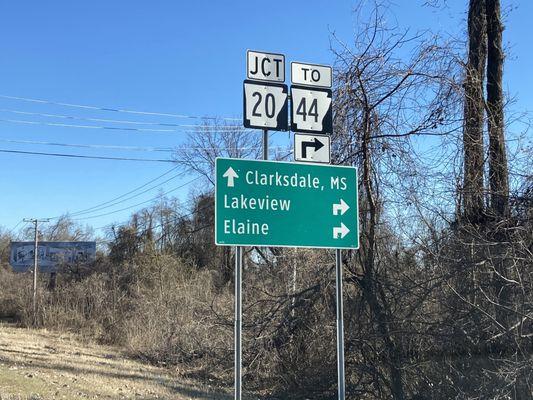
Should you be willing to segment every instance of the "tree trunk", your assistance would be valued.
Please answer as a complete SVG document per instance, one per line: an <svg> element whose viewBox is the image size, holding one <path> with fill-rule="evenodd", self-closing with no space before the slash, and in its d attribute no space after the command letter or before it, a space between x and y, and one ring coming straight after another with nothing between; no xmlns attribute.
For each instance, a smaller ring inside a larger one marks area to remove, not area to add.
<svg viewBox="0 0 533 400"><path fill-rule="evenodd" d="M485 65L487 52L486 41L486 27L485 0L471 0L469 5L468 22L469 50L465 81L464 128L463 134L464 152L464 170L463 201L465 217L471 222L478 222L483 214L483 166L484 162L483 151L483 129L484 103L483 86Z"/></svg>
<svg viewBox="0 0 533 400"><path fill-rule="evenodd" d="M487 102L489 145L489 171L490 203L491 209L496 216L500 218L508 216L509 210L509 202L508 198L509 192L508 172L504 133L503 92L502 86L503 66L504 58L502 46L502 35L503 27L501 21L500 0L486 0L487 34L488 51L487 56Z"/></svg>
<svg viewBox="0 0 533 400"><path fill-rule="evenodd" d="M390 387L393 400L405 400L406 397L403 382L401 365L401 361L399 356L398 345L395 343L391 334L391 321L384 306L379 302L378 295L378 282L374 273L375 265L376 230L378 219L378 211L372 175L371 134L371 111L365 106L366 110L364 120L364 129L362 145L363 167L363 185L368 204L368 222L366 252L364 259L364 267L365 273L361 283L364 297L375 319L377 325L378 331L382 338L386 351L390 377Z"/></svg>

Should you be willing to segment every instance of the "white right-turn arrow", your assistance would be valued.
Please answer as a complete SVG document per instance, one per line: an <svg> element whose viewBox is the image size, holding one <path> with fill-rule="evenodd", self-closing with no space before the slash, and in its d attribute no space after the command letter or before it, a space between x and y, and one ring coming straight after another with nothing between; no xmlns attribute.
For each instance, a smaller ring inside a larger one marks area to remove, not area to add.
<svg viewBox="0 0 533 400"><path fill-rule="evenodd" d="M341 221L341 226L339 227L334 227L333 230L333 238L335 239L339 239L339 235L340 235L340 239L344 238L350 231Z"/></svg>
<svg viewBox="0 0 533 400"><path fill-rule="evenodd" d="M239 177L233 168L230 166L223 175L223 177L228 179L227 182L227 186L230 187L234 187L234 179Z"/></svg>
<svg viewBox="0 0 533 400"><path fill-rule="evenodd" d="M344 215L345 212L350 208L346 202L342 199L341 199L339 204L333 204L333 215L339 215L339 211L340 211L340 215Z"/></svg>

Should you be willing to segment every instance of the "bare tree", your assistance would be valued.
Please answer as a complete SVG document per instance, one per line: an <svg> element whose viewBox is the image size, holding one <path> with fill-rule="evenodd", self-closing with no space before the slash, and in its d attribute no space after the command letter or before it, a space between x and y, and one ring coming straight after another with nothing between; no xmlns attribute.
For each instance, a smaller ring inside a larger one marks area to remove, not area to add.
<svg viewBox="0 0 533 400"><path fill-rule="evenodd" d="M239 125L225 123L221 123L217 121L207 120L193 133L189 135L187 141L176 149L175 156L189 171L198 174L203 177L208 184L211 191L214 186L214 177L215 159L218 157L247 158L255 159L260 157L261 151L261 144L259 134L245 129Z"/></svg>
<svg viewBox="0 0 533 400"><path fill-rule="evenodd" d="M509 182L504 130L504 96L502 87L504 54L502 44L502 29L500 0L486 0L487 32L488 53L487 58L487 103L489 146L489 179L491 202L491 208L496 216L505 217L509 215Z"/></svg>
<svg viewBox="0 0 533 400"><path fill-rule="evenodd" d="M468 17L468 58L465 70L465 76L464 89L465 93L464 106L464 130L463 135L464 157L464 166L463 197L464 213L467 220L473 222L481 220L484 209L483 189L484 185L483 177L484 165L483 133L484 117L484 101L483 86L487 53L487 45L485 0L471 0L469 4Z"/></svg>

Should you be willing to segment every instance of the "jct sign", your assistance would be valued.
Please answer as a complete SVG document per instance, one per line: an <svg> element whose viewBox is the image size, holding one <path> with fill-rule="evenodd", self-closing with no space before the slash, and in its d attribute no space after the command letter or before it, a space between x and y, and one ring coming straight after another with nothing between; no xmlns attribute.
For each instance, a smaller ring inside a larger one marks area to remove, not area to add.
<svg viewBox="0 0 533 400"><path fill-rule="evenodd" d="M354 249L358 248L357 179L356 169L352 167L331 166L237 159L219 158L216 161L216 216L215 238L218 245L242 245L341 248Z"/></svg>
<svg viewBox="0 0 533 400"><path fill-rule="evenodd" d="M281 82L281 83L285 81L285 58L283 54L270 53L260 52L248 50L247 55L247 75L248 79L266 81Z"/></svg>

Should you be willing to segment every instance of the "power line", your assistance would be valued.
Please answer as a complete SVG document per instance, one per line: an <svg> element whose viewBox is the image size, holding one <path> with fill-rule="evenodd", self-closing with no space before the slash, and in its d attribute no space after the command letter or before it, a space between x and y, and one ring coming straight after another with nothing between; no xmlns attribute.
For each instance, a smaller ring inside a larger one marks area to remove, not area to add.
<svg viewBox="0 0 533 400"><path fill-rule="evenodd" d="M181 172L160 183L131 196L121 199L123 200L107 202L109 204L97 207L93 207L89 210L70 214L68 215L72 216L76 216L103 210L104 209L120 204L139 196L150 191L159 187L180 176L185 174ZM124 195L119 197L124 197Z"/></svg>
<svg viewBox="0 0 533 400"><path fill-rule="evenodd" d="M2 142L20 144L46 145L51 146L69 147L80 148L100 149L121 150L135 151L158 152L172 152L175 148L167 147L168 148L160 147L148 147L126 146L112 145L90 144L79 144L63 143L40 141L24 140L20 140L6 139L0 138L1 143Z"/></svg>
<svg viewBox="0 0 533 400"><path fill-rule="evenodd" d="M218 119L230 121L240 121L242 118L229 118L225 117L221 118L215 117L202 117L190 115L156 112L141 111L119 108L113 108L97 106L70 103L58 102L49 100L12 96L4 95L0 94L0 98L45 104L55 105L67 107L96 110L100 111L124 113L142 115L161 116L185 119L211 119L216 120Z"/></svg>
<svg viewBox="0 0 533 400"><path fill-rule="evenodd" d="M68 213L69 216L76 215L99 208L121 199L141 189L158 180L176 170L180 166L175 166L162 174L135 188L123 194L104 202L91 207L76 211L72 213ZM64 215L58 215L60 216L51 217L48 219L58 219Z"/></svg>
<svg viewBox="0 0 533 400"><path fill-rule="evenodd" d="M27 151L0 149L0 152L5 153L46 156L62 157L71 158L95 159L104 160L127 161L148 162L152 162L173 163L182 161L183 160L160 159L131 158L121 157L92 156L74 154L58 153L37 152Z"/></svg>
<svg viewBox="0 0 533 400"><path fill-rule="evenodd" d="M178 146L174 147L149 147L129 146L113 145L91 144L82 144L64 143L41 141L8 139L0 138L0 142L19 144L42 145L79 148L101 149L135 151L158 152L172 152L176 150L209 150L209 148L197 146L195 147ZM252 145L247 147L218 147L219 150L245 150L254 149ZM275 146L270 148L277 151L286 149L286 146Z"/></svg>
<svg viewBox="0 0 533 400"><path fill-rule="evenodd" d="M151 227L153 229L161 228L167 223L175 223L182 219L189 217L199 212L209 208L213 208L215 205L213 202L204 206L182 215L176 215L171 218L167 221L163 222ZM111 225L115 228L123 227L128 225L128 223L123 223L118 225L108 224L95 228L96 230L105 228ZM191 205L195 203L195 199L184 204ZM141 232L138 228L136 232L137 233Z"/></svg>
<svg viewBox="0 0 533 400"><path fill-rule="evenodd" d="M143 125L173 127L192 128L203 127L203 125L195 124L181 124L160 122L142 121L121 120L104 118L84 117L69 115L59 114L41 113L9 109L0 109L0 112L24 115L38 116L52 118L98 122L104 122L120 124ZM222 126L218 126L217 129L235 129L238 125L224 125Z"/></svg>
<svg viewBox="0 0 533 400"><path fill-rule="evenodd" d="M151 202L160 197L158 196L155 197L147 200L121 209L97 215L87 217L77 218L73 219L73 221L77 221L97 218L113 214L133 208L138 206L144 204ZM199 179L201 177L197 177L187 182L164 193L166 195L176 191L186 186Z"/></svg>
<svg viewBox="0 0 533 400"><path fill-rule="evenodd" d="M243 129L239 126L227 126L217 127L198 125L194 125L187 129L168 129L144 128L122 127L105 126L72 124L37 121L33 121L14 119L0 119L0 122L12 123L14 124L37 125L82 129L98 129L120 131L145 132L156 133L202 133L202 130L193 130L190 128L201 128L215 132L218 131L226 132L232 129Z"/></svg>
<svg viewBox="0 0 533 400"><path fill-rule="evenodd" d="M148 132L160 132L167 133L172 132L191 133L195 131L188 131L172 129L164 129L142 128L116 127L72 124L57 123L38 121L33 121L13 119L0 119L0 122L4 122L18 124L36 125L40 125L56 127L61 127L83 129L99 129L112 130L125 131Z"/></svg>
<svg viewBox="0 0 533 400"><path fill-rule="evenodd" d="M23 223L24 221L25 223L24 219L21 219L14 227L8 230L9 233L12 234L13 234L16 228L20 226L19 225ZM24 225L27 225L27 221L26 224Z"/></svg>

